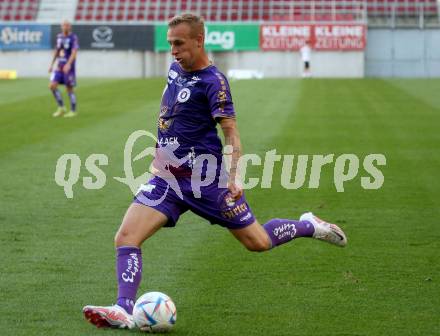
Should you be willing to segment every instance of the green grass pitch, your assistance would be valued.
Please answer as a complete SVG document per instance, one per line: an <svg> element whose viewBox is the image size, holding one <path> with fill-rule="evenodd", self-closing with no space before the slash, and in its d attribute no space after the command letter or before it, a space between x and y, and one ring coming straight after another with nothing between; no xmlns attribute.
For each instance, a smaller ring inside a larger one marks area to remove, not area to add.
<svg viewBox="0 0 440 336"><path fill-rule="evenodd" d="M249 253L225 230L189 213L185 214L174 229L163 229L143 245L144 270L140 293L156 290L167 293L175 301L178 313L173 335L440 335L440 80L330 80L313 79L309 80L279 80L239 81L231 83L244 152L262 155L274 148L280 154L355 154L362 159L370 153L383 153L388 163L380 168L385 178L382 188L373 191L361 188L361 176L367 176L361 165L358 176L345 183L345 192L337 193L333 181L333 164L323 167L319 189L309 189L306 185L296 190L285 190L280 183L280 164L276 162L271 189L256 188L247 192L247 198L260 222L276 217L298 218L302 212L309 210L343 227L349 237L348 247L342 249L308 239L300 239L263 254ZM0 308L0 335L136 335L139 331L98 330L84 320L80 309L87 304L107 305L114 303L116 291L113 238L132 196L128 187L112 178L123 176L123 148L128 135L139 128L154 132L164 79L136 80L102 80L80 79L77 90L79 117L73 119L51 118L55 103L43 78L0 82ZM73 188L74 198L68 200L54 180L56 160L64 153L77 153L82 161L79 181ZM84 167L85 160L91 153L103 153L109 157L109 165L101 167L108 179L102 189L86 190L81 179L91 175ZM138 176L149 162L133 163ZM261 177L261 167L252 167L249 177Z"/></svg>

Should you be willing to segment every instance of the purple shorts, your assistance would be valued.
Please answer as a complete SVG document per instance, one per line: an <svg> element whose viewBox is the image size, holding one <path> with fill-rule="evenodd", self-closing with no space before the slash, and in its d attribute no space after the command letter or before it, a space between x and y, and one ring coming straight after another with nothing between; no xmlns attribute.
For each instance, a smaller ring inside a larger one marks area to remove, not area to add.
<svg viewBox="0 0 440 336"><path fill-rule="evenodd" d="M69 71L66 75L63 71L56 71L52 72L50 79L51 82L56 82L59 84L63 84L63 85L72 87L76 86L76 78L75 71L73 70Z"/></svg>
<svg viewBox="0 0 440 336"><path fill-rule="evenodd" d="M178 188L160 177L155 176L147 183L142 185L135 197L133 202L146 205L159 211L168 217L168 221L165 227L171 227L175 226L181 214L189 210L206 219L212 224L218 224L229 229L238 229L246 227L254 222L255 218L243 194L239 200L235 201L231 198L228 189L219 187L217 182L207 186L200 187L200 198L195 197L192 189L190 177L179 177L175 180L178 184ZM176 189L180 189L176 193Z"/></svg>

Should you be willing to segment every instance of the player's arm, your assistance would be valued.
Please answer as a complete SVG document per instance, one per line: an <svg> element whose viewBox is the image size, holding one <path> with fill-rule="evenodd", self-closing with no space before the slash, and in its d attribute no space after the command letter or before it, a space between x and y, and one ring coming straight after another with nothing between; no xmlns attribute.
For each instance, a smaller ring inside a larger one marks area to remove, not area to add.
<svg viewBox="0 0 440 336"><path fill-rule="evenodd" d="M225 140L225 145L229 145L232 147L231 160L231 164L229 177L228 184L228 188L230 191L232 196L236 199L240 198L242 194L242 189L240 185L238 170L238 162L241 155L241 142L235 118L220 118L219 123L223 132Z"/></svg>
<svg viewBox="0 0 440 336"><path fill-rule="evenodd" d="M72 64L76 58L77 54L77 48L73 49L71 54L66 64L63 68L63 70L65 73L69 72Z"/></svg>
<svg viewBox="0 0 440 336"><path fill-rule="evenodd" d="M54 63L58 56L59 50L58 48L55 48L53 55L52 60L49 67L49 73L51 73L52 72Z"/></svg>

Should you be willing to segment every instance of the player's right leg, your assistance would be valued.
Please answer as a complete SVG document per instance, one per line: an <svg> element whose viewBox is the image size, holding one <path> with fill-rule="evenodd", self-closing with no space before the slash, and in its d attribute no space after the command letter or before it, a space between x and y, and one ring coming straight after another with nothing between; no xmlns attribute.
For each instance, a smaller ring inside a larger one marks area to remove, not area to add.
<svg viewBox="0 0 440 336"><path fill-rule="evenodd" d="M63 115L66 111L61 93L58 89L58 86L60 78L60 74L56 71L51 74L51 80L49 84L49 88L51 91L55 99L58 106L57 110L53 113L53 117L58 117Z"/></svg>
<svg viewBox="0 0 440 336"><path fill-rule="evenodd" d="M167 223L168 219L163 213L150 207L140 204L132 203L128 209L125 215L121 225L115 237L115 244L117 252L117 264L118 297L116 305L110 306L94 306L88 305L83 308L83 312L86 319L91 323L98 327L127 328L134 328L134 323L131 316L136 295L141 280L142 270L142 258L140 246L145 240L151 236Z"/></svg>

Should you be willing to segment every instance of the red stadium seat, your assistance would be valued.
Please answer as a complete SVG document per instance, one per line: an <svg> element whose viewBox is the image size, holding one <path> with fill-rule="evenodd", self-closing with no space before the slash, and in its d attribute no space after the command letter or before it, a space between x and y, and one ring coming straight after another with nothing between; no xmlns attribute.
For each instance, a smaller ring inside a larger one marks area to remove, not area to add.
<svg viewBox="0 0 440 336"><path fill-rule="evenodd" d="M209 21L292 21L311 21L315 20L328 21L350 21L360 17L362 13L360 10L367 9L368 16L390 17L394 11L398 16L419 16L422 6L424 15L438 16L437 0L319 0L301 1L271 0L181 0L177 1L159 0L78 0L75 17L79 16L86 20L91 20L95 14L106 20L109 16L113 20L122 21L126 20L135 21L163 21L173 16L178 12L191 11L199 13ZM39 0L9 0L27 7L32 3L38 4ZM5 10L0 7L0 17L15 15L14 9ZM35 10L32 14L34 18L37 14Z"/></svg>

